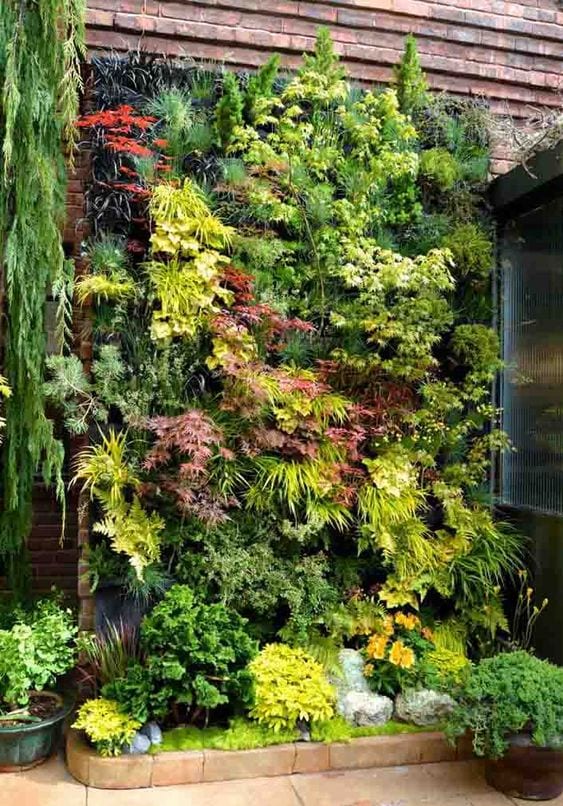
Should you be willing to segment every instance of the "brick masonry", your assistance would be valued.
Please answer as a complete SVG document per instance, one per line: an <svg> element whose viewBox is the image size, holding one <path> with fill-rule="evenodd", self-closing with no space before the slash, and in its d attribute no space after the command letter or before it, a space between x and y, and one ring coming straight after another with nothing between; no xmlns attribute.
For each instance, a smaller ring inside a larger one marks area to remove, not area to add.
<svg viewBox="0 0 563 806"><path fill-rule="evenodd" d="M402 51L404 36L411 31L417 36L422 63L434 89L487 98L493 111L524 120L533 106L559 107L563 52L563 12L555 0L384 0L88 0L87 39L90 53L141 48L157 54L206 60L241 69L260 66L274 50L281 53L285 67L292 70L299 62L301 53L312 48L317 26L324 23L330 27L338 50L351 76L362 83L387 83ZM58 547L60 527L49 497L38 489L34 528L30 543L36 589L43 590L55 580L65 589L77 591L77 569L78 545L87 542L87 520L83 517L79 530L76 512L70 505L66 542ZM89 170L85 158L80 161L69 183L68 220L64 241L70 254L79 258L81 242L87 232L83 209L84 184ZM507 155L497 148L492 172L501 173L512 167ZM76 346L84 361L90 359L90 343L79 339ZM91 616L91 601L83 601L84 618ZM79 585L81 596L87 593L84 584Z"/></svg>
<svg viewBox="0 0 563 806"><path fill-rule="evenodd" d="M481 95L489 98L493 109L508 110L517 117L526 117L528 104L555 106L560 104L561 62L563 55L563 14L555 0L442 0L438 2L415 0L252 0L88 0L88 44L92 50L144 48L152 52L212 60L237 67L256 67L274 51L280 52L288 69L296 66L303 51L311 49L318 24L329 24L338 49L352 77L365 82L387 82L402 50L404 37L410 31L417 36L422 63L434 88L462 94Z"/></svg>

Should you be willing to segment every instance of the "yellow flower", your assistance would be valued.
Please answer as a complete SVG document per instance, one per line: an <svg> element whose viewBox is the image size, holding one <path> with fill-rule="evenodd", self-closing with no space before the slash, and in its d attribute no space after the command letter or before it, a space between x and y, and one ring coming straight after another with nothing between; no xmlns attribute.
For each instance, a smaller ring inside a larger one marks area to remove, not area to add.
<svg viewBox="0 0 563 806"><path fill-rule="evenodd" d="M396 640L392 646L389 655L389 661L396 666L407 669L412 667L415 663L415 656L413 650L410 648L405 646L401 640Z"/></svg>
<svg viewBox="0 0 563 806"><path fill-rule="evenodd" d="M366 652L369 657L378 660L384 659L388 640L387 636L375 634L371 637L367 645Z"/></svg>
<svg viewBox="0 0 563 806"><path fill-rule="evenodd" d="M412 614L407 614L400 612L395 615L395 623L401 626L403 626L409 631L414 629L420 625L420 621L416 615Z"/></svg>
<svg viewBox="0 0 563 806"><path fill-rule="evenodd" d="M386 615L383 621L383 633L388 636L393 635L394 631L394 624L392 616Z"/></svg>
<svg viewBox="0 0 563 806"><path fill-rule="evenodd" d="M363 672L365 677L370 677L373 675L374 671L374 667L373 663L366 663L364 667Z"/></svg>

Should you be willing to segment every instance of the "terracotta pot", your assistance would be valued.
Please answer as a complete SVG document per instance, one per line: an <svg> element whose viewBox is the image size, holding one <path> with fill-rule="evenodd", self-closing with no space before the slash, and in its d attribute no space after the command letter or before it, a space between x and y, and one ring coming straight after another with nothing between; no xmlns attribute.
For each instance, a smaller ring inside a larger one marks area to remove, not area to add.
<svg viewBox="0 0 563 806"><path fill-rule="evenodd" d="M530 800L550 800L558 797L563 791L563 750L538 747L532 744L530 736L526 734L520 734L511 738L509 749L504 757L496 761L488 760L485 767L486 780L492 786L509 796Z"/></svg>

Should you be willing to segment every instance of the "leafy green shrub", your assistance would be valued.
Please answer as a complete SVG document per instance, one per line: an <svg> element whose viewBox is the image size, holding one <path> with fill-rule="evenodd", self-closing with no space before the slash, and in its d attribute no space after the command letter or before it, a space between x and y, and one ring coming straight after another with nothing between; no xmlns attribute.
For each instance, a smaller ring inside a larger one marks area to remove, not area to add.
<svg viewBox="0 0 563 806"><path fill-rule="evenodd" d="M451 189L459 178L459 167L456 160L446 149L440 148L434 148L422 152L420 156L420 164L419 169L422 176L436 185L438 189L443 191Z"/></svg>
<svg viewBox="0 0 563 806"><path fill-rule="evenodd" d="M255 685L255 703L250 715L275 730L290 729L294 727L298 719L310 721L329 719L333 714L335 692L325 676L323 667L302 649L294 649L283 644L270 644L265 647L249 666Z"/></svg>
<svg viewBox="0 0 563 806"><path fill-rule="evenodd" d="M15 705L25 706L29 700L29 691L38 690L55 685L57 678L72 668L75 658L75 638L77 630L70 610L65 610L54 601L46 600L39 603L30 614L20 613L16 622L10 629L0 630L0 697L4 707Z"/></svg>
<svg viewBox="0 0 563 806"><path fill-rule="evenodd" d="M168 705L165 698L169 695L168 689L162 692L154 686L149 667L131 658L123 671L122 676L113 677L104 684L101 690L102 697L118 702L121 709L133 718L141 723L146 723L152 716L165 716Z"/></svg>
<svg viewBox="0 0 563 806"><path fill-rule="evenodd" d="M470 277L479 280L486 279L490 274L493 264L493 244L487 232L477 224L469 222L457 226L442 239L442 245L451 251L457 274L463 277Z"/></svg>
<svg viewBox="0 0 563 806"><path fill-rule="evenodd" d="M137 730L141 727L141 723L123 712L117 702L102 698L87 701L80 707L76 720L73 725L74 729L83 730L102 756L116 756L120 754L124 746L132 740Z"/></svg>
<svg viewBox="0 0 563 806"><path fill-rule="evenodd" d="M533 743L541 747L561 745L563 741L563 669L535 657L524 651L518 651L484 659L475 667L458 696L458 704L448 721L447 733L450 738L462 735L468 730L473 731L473 748L477 755L495 758L503 756L508 747L508 735L523 731L531 734Z"/></svg>
<svg viewBox="0 0 563 806"><path fill-rule="evenodd" d="M174 703L209 709L229 703L232 707L249 702L251 698L251 680L247 665L256 653L256 645L246 632L246 621L233 611L220 604L206 604L198 600L188 586L175 585L166 594L164 598L144 619L141 626L141 647L146 655L146 676L139 671L137 676L141 686L147 677L150 689L150 713L163 717Z"/></svg>

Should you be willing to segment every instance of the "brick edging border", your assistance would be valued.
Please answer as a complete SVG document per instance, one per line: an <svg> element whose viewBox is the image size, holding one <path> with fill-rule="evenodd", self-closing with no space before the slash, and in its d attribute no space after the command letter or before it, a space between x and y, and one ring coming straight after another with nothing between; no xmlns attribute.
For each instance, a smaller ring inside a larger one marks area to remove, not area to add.
<svg viewBox="0 0 563 806"><path fill-rule="evenodd" d="M442 732L430 732L359 738L345 744L291 743L244 751L203 750L199 751L173 751L150 755L124 755L114 758L103 758L87 745L80 733L70 729L66 743L66 761L70 773L83 784L100 789L129 789L241 779L282 776L297 773L311 773L337 770L395 766L467 759L472 756L470 743L463 741L455 748L449 746Z"/></svg>

